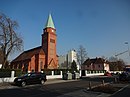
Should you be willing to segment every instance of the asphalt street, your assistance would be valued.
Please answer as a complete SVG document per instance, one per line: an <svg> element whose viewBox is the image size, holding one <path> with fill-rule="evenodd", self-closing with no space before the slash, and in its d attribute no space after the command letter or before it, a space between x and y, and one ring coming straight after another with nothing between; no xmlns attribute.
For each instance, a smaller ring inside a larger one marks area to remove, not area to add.
<svg viewBox="0 0 130 97"><path fill-rule="evenodd" d="M82 89L86 89L87 88L89 83L88 81L81 80L77 80L75 81L71 81L51 84L39 85L30 85L23 88L21 87L15 87L8 89L1 89L0 92L0 97L24 97L22 96L27 97L51 97L51 96L56 97L62 95L66 93L77 91ZM99 82L92 82L92 86L93 85L99 84Z"/></svg>
<svg viewBox="0 0 130 97"><path fill-rule="evenodd" d="M47 97L107 97L111 95L109 94L101 93L97 92L87 91L87 89L89 86L90 80L92 86L98 85L102 83L102 79L106 83L114 81L114 78L102 77L85 77L85 78L78 80L48 80L46 84L45 82L45 85L35 84L37 85L29 85L25 87L19 87L11 85L8 86L4 88L4 87L0 89L0 97L44 97L42 96ZM127 84L122 84L121 89L112 95L110 96L113 97L129 97L130 86ZM116 85L119 86L119 84Z"/></svg>

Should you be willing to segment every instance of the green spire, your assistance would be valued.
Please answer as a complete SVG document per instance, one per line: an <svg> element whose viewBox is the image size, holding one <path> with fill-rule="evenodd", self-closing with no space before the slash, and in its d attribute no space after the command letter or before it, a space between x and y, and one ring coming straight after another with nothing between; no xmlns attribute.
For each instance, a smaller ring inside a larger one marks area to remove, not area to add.
<svg viewBox="0 0 130 97"><path fill-rule="evenodd" d="M46 23L45 28L50 27L55 29L55 28L51 14L49 14L48 19Z"/></svg>

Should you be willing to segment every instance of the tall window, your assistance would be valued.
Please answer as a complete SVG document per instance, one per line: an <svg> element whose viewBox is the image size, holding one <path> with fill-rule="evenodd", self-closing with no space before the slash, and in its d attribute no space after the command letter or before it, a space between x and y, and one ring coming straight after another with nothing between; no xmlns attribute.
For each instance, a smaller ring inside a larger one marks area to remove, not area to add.
<svg viewBox="0 0 130 97"><path fill-rule="evenodd" d="M55 40L54 39L50 39L51 44L52 43L55 43Z"/></svg>
<svg viewBox="0 0 130 97"><path fill-rule="evenodd" d="M40 69L43 69L43 62L41 60L40 65Z"/></svg>

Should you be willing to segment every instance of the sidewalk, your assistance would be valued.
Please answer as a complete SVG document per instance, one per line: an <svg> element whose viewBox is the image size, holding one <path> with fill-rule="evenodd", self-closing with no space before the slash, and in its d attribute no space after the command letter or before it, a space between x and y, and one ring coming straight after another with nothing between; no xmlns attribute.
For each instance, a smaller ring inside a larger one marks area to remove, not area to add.
<svg viewBox="0 0 130 97"><path fill-rule="evenodd" d="M68 80L56 79L49 79L45 82L45 86L47 84L51 84L60 83L73 81L79 81L81 79L75 80Z"/></svg>
<svg viewBox="0 0 130 97"><path fill-rule="evenodd" d="M8 89L14 87L10 84L12 83L4 82L2 83L0 83L0 90L3 89Z"/></svg>
<svg viewBox="0 0 130 97"><path fill-rule="evenodd" d="M125 84L127 85L123 85L125 86L118 91L110 96L111 97L130 97L130 84Z"/></svg>
<svg viewBox="0 0 130 97"><path fill-rule="evenodd" d="M109 97L111 95L109 94L98 92L89 91L82 89L84 90L80 90L72 92L70 92L56 97Z"/></svg>
<svg viewBox="0 0 130 97"><path fill-rule="evenodd" d="M68 93L58 96L59 97L130 97L129 94L130 96L130 87L129 85L129 90L127 89L125 90L125 88L127 87L128 89L128 85L120 84L113 84L114 87L120 87L122 88L113 94L99 92L89 91L86 89L76 91ZM127 92L123 92L125 91L126 91ZM128 92L129 92L129 93L125 93Z"/></svg>

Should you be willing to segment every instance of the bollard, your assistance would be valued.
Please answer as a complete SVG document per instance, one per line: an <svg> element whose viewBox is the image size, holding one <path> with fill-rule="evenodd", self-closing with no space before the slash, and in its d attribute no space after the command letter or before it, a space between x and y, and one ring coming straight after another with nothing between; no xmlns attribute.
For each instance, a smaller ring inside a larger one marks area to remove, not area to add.
<svg viewBox="0 0 130 97"><path fill-rule="evenodd" d="M115 83L117 83L117 78L114 79Z"/></svg>
<svg viewBox="0 0 130 97"><path fill-rule="evenodd" d="M89 89L93 88L92 87L91 84L91 80L89 83Z"/></svg>
<svg viewBox="0 0 130 97"><path fill-rule="evenodd" d="M102 80L102 84L104 87L105 83L104 80Z"/></svg>

